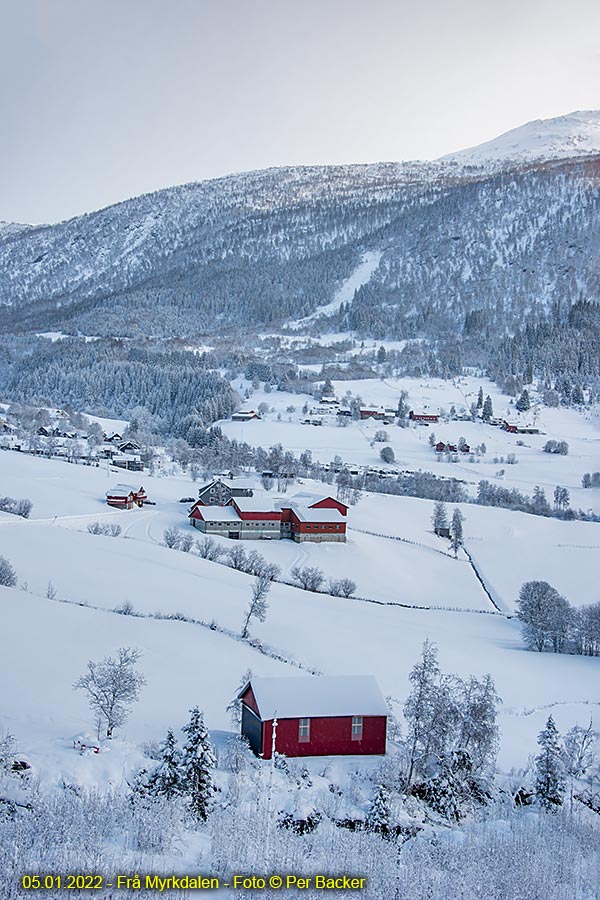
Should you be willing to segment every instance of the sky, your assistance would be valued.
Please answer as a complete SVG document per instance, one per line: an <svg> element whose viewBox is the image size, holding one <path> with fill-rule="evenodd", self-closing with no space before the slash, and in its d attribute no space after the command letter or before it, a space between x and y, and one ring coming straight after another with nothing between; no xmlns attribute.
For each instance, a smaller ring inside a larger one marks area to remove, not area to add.
<svg viewBox="0 0 600 900"><path fill-rule="evenodd" d="M266 167L434 158L484 141L530 120L600 107L600 2L589 0L314 0L0 0L0 220L36 223L58 221L163 187Z"/></svg>

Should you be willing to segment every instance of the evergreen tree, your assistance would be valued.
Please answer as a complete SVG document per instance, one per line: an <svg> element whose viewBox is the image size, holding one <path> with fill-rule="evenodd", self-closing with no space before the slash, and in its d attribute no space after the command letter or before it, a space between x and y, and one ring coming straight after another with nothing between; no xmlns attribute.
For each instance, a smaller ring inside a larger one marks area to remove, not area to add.
<svg viewBox="0 0 600 900"><path fill-rule="evenodd" d="M184 789L184 783L182 767L182 755L172 730L168 730L167 734L160 748L160 762L150 778L148 783L150 792L170 799L181 794Z"/></svg>
<svg viewBox="0 0 600 900"><path fill-rule="evenodd" d="M515 405L517 410L520 412L524 412L530 410L530 400L528 392L525 388L521 394Z"/></svg>
<svg viewBox="0 0 600 900"><path fill-rule="evenodd" d="M477 403L477 409L482 409L484 403L483 388L480 386L478 394Z"/></svg>
<svg viewBox="0 0 600 900"><path fill-rule="evenodd" d="M387 357L386 351L384 346L382 345L381 345L378 350L377 355L377 363L381 364L385 362Z"/></svg>
<svg viewBox="0 0 600 900"><path fill-rule="evenodd" d="M457 559L458 550L463 544L463 527L464 517L459 509L455 508L452 515L451 534L451 546Z"/></svg>
<svg viewBox="0 0 600 900"><path fill-rule="evenodd" d="M493 416L493 407L491 397L487 395L482 410L482 419L485 421L489 421Z"/></svg>
<svg viewBox="0 0 600 900"><path fill-rule="evenodd" d="M183 749L181 768L184 789L189 798L190 810L195 818L200 821L206 821L210 808L211 801L216 790L213 782L212 773L216 766L216 759L209 741L209 735L204 723L203 715L199 710L197 706L190 711L190 720L182 729L186 737Z"/></svg>
<svg viewBox="0 0 600 900"><path fill-rule="evenodd" d="M438 499L434 505L434 509L432 517L432 523L434 532L438 534L441 529L448 528L448 520L446 506L444 502Z"/></svg>
<svg viewBox="0 0 600 900"><path fill-rule="evenodd" d="M536 775L535 780L535 792L541 806L547 810L555 810L562 805L565 789L565 771L560 743L559 734L551 714L538 738L538 743L541 749L535 760Z"/></svg>
<svg viewBox="0 0 600 900"><path fill-rule="evenodd" d="M379 785L374 796L366 817L366 825L369 830L385 834L389 832L391 820L390 797L389 790L383 785Z"/></svg>

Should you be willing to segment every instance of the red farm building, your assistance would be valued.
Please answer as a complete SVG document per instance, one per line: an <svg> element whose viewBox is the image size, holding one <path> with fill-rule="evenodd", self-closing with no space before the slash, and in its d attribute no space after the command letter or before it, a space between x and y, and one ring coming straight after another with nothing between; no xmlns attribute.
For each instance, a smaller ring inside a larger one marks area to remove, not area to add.
<svg viewBox="0 0 600 900"><path fill-rule="evenodd" d="M415 413L412 409L409 413L409 419L416 422L437 423L439 422L439 415L435 414Z"/></svg>
<svg viewBox="0 0 600 900"><path fill-rule="evenodd" d="M319 495L299 494L287 500L270 501L262 497L235 496L230 498L223 507L206 507L200 498L188 513L192 525L206 534L217 535L231 539L254 540L292 539L297 542L308 541L319 542L323 541L346 542L346 518L348 507L333 497Z"/></svg>
<svg viewBox="0 0 600 900"><path fill-rule="evenodd" d="M273 745L277 753L290 757L345 755L384 755L386 751L387 706L374 677L370 676L318 677L253 678L243 689L238 696L242 704L241 730L256 755L268 760L272 757Z"/></svg>
<svg viewBox="0 0 600 900"><path fill-rule="evenodd" d="M134 506L142 507L147 496L143 487L135 488L130 485L118 484L106 492L106 500L107 504L113 507L123 509L130 509Z"/></svg>

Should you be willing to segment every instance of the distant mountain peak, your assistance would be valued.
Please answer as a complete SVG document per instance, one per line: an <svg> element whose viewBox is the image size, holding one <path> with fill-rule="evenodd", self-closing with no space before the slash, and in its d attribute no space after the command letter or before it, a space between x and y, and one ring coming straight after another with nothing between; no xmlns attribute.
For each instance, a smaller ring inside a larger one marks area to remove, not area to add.
<svg viewBox="0 0 600 900"><path fill-rule="evenodd" d="M507 132L485 143L441 157L440 162L453 162L462 165L470 165L488 167L500 166L510 161L531 162L542 160L564 159L600 153L600 111L596 110L576 111L556 118L534 120Z"/></svg>

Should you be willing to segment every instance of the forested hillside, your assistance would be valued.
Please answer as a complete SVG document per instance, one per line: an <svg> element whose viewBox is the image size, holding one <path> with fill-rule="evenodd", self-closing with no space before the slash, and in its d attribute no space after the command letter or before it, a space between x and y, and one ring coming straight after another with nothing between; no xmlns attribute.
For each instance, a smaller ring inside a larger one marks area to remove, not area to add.
<svg viewBox="0 0 600 900"><path fill-rule="evenodd" d="M600 234L600 158L589 158L511 166L503 171L446 163L305 168L269 170L170 189L141 197L61 224L0 232L0 322L6 330L61 329L103 335L171 337L204 333L242 325L280 325L314 312L330 301L341 281L349 276L367 250L382 251L380 263L370 279L329 323L380 339L461 334L467 322L479 321L496 330L511 329L528 315L534 319L550 314L554 322L565 321L574 302L596 300L599 292Z"/></svg>

